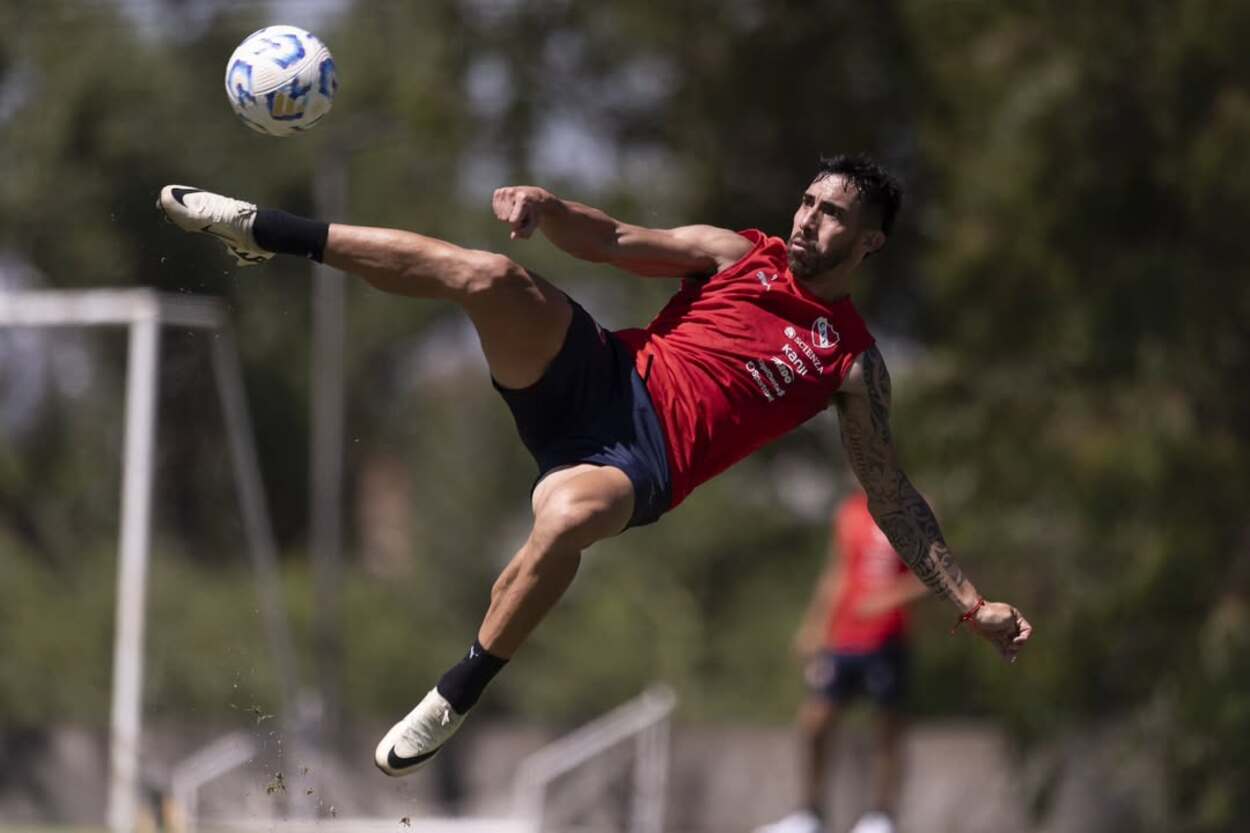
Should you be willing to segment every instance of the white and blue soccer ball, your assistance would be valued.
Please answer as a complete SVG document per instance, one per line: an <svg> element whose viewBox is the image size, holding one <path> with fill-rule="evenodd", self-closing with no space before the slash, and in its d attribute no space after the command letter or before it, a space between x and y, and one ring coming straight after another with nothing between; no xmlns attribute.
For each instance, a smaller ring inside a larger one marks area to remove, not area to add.
<svg viewBox="0 0 1250 833"><path fill-rule="evenodd" d="M334 61L328 48L316 36L296 26L273 25L259 30L246 37L231 56L227 66L225 85L230 104L241 120L253 130L270 136L285 136L311 128L329 113L338 87Z"/></svg>

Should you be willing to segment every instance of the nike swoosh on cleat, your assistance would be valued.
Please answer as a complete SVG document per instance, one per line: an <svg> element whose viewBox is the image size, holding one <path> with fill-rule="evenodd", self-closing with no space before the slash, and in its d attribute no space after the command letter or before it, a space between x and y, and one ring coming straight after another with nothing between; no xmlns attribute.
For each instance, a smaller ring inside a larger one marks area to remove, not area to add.
<svg viewBox="0 0 1250 833"><path fill-rule="evenodd" d="M220 232L214 230L212 224L208 224L200 229L201 232L209 234L230 244L235 242L232 237Z"/></svg>
<svg viewBox="0 0 1250 833"><path fill-rule="evenodd" d="M230 251L237 257L250 263L263 263L269 259L263 255L250 253L230 246Z"/></svg>
<svg viewBox="0 0 1250 833"><path fill-rule="evenodd" d="M182 188L174 187L170 192L172 197L180 204L189 208L185 202L184 197L189 194L198 193L202 192L202 189L186 188Z"/></svg>
<svg viewBox="0 0 1250 833"><path fill-rule="evenodd" d="M409 768L417 765L431 758L441 750L441 746L431 751L409 758L398 756L393 746L388 753L387 762L389 767L397 771Z"/></svg>

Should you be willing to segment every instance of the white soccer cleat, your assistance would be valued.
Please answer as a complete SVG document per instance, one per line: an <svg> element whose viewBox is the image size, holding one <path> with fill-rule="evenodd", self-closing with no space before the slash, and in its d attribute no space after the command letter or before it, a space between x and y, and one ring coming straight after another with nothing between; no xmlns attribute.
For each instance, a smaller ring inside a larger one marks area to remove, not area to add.
<svg viewBox="0 0 1250 833"><path fill-rule="evenodd" d="M209 234L221 240L241 266L257 265L273 258L273 254L258 247L252 233L257 207L253 204L187 186L169 185L162 189L156 205L169 221L186 231Z"/></svg>
<svg viewBox="0 0 1250 833"><path fill-rule="evenodd" d="M851 833L895 833L895 827L889 816L879 812L869 812L860 818L856 825L852 828Z"/></svg>
<svg viewBox="0 0 1250 833"><path fill-rule="evenodd" d="M435 756L450 737L457 731L466 716L456 713L449 703L434 687L411 712L388 731L376 748L375 763L379 769L388 775L396 777L406 775L419 769Z"/></svg>
<svg viewBox="0 0 1250 833"><path fill-rule="evenodd" d="M796 811L773 823L756 828L752 833L824 833L825 829L819 817L809 811Z"/></svg>

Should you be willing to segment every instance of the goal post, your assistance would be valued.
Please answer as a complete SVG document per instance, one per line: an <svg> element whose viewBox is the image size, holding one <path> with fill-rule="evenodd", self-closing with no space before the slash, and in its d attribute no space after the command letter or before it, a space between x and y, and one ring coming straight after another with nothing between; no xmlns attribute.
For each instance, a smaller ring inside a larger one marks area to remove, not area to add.
<svg viewBox="0 0 1250 833"><path fill-rule="evenodd" d="M248 550L255 570L267 637L277 670L285 716L293 716L296 678L293 649L278 577L276 549L256 453L236 346L224 305L218 299L175 294L140 288L0 292L0 327L69 327L122 326L128 329L124 440L109 750L108 826L113 833L132 833L136 827L139 792L138 774L142 724L142 690L146 587L150 546L153 464L156 442L161 328L167 325L213 332L211 358L223 414Z"/></svg>

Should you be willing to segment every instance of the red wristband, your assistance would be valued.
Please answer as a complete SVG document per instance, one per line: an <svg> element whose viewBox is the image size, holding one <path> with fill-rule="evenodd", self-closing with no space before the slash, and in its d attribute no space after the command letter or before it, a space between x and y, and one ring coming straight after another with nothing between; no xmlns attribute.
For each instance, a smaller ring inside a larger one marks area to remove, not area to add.
<svg viewBox="0 0 1250 833"><path fill-rule="evenodd" d="M973 607L961 615L951 630L951 634L955 634L961 625L974 619L978 610L987 603L983 597L978 596L977 600Z"/></svg>

